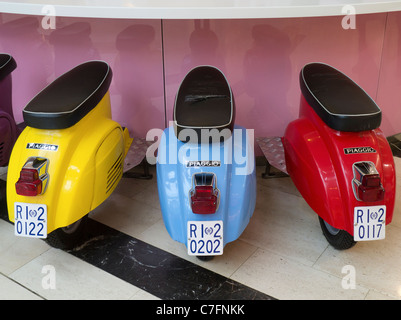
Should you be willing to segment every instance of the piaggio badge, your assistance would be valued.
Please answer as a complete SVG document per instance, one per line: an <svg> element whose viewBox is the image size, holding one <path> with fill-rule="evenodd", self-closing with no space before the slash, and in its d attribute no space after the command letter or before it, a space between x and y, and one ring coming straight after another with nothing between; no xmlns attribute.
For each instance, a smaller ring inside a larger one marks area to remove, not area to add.
<svg viewBox="0 0 401 320"><path fill-rule="evenodd" d="M58 145L47 144L39 143L27 143L27 144L26 148L29 149L48 150L46 151L57 151L58 149Z"/></svg>
<svg viewBox="0 0 401 320"><path fill-rule="evenodd" d="M187 167L220 167L221 163L220 161L213 161L207 160L209 161L188 161L187 163Z"/></svg>
<svg viewBox="0 0 401 320"><path fill-rule="evenodd" d="M344 151L345 155L353 154L370 153L375 153L377 152L374 148L370 147L354 147L350 148L344 148Z"/></svg>

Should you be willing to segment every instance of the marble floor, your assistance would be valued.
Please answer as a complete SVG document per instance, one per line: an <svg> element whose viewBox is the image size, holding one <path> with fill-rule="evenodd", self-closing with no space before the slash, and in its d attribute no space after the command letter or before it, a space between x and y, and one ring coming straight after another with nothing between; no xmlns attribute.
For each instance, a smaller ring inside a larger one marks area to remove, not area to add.
<svg viewBox="0 0 401 320"><path fill-rule="evenodd" d="M151 168L153 179L147 180L123 178L113 195L90 215L92 237L82 246L71 251L64 251L50 247L42 240L15 237L12 224L6 221L5 206L0 208L0 268L0 299L98 299L105 300L118 299L131 300L206 299L247 299L265 300L270 299L301 300L331 299L363 300L384 299L396 300L401 298L401 199L398 195L393 221L387 228L385 241L360 242L348 251L338 251L329 246L322 234L317 216L309 207L297 191L290 178L262 179L263 166L257 166L257 203L253 217L241 237L225 247L224 254L206 262L187 255L185 246L172 240L164 227L158 200L155 170ZM401 172L401 158L395 158L397 172ZM0 178L6 178L4 169L0 174Z"/></svg>

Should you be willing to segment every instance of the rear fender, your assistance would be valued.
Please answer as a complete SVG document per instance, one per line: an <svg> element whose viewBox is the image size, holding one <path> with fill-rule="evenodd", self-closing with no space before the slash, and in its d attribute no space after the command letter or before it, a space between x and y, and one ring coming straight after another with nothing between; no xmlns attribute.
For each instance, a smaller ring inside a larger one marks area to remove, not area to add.
<svg viewBox="0 0 401 320"><path fill-rule="evenodd" d="M384 134L380 129L375 129L376 135L378 142L378 151L381 156L381 166L378 170L380 171L382 179L382 183L385 190L386 217L386 225L392 222L394 212L396 195L396 172L393 154L390 146Z"/></svg>
<svg viewBox="0 0 401 320"><path fill-rule="evenodd" d="M386 224L391 223L393 214L395 198L395 169L393 156L389 145L383 133L379 128L377 129L355 133L351 132L337 132L326 126L324 126L322 131L326 144L330 146L329 150L331 154L336 171L345 209L343 214L348 216L348 223L343 229L353 235L354 229L354 213L355 207L376 206L386 205ZM357 200L353 188L352 181L354 178L353 165L359 162L370 162L374 164L380 176L382 185L385 191L383 201L366 202ZM369 148L370 152L362 151L351 151L353 150L366 149L365 147Z"/></svg>
<svg viewBox="0 0 401 320"><path fill-rule="evenodd" d="M345 210L338 183L337 175L328 150L321 136L315 127L308 119L300 118L290 123L286 129L283 141L287 170L295 185L303 197L312 209L323 219L331 225L339 229L344 229L348 223L348 219L344 214Z"/></svg>
<svg viewBox="0 0 401 320"><path fill-rule="evenodd" d="M157 174L158 193L164 222L167 230L173 239L187 245L187 221L211 221L220 220L224 222L224 244L236 240L241 234L247 225L254 211L256 199L256 179L255 162L253 150L253 145L249 143L251 137L245 135L245 128L235 127L243 133L243 140L229 138L226 142L230 144L233 149L226 147L218 143L208 145L209 151L208 157L202 154L200 144L186 144L176 139L173 127L164 130L158 149ZM196 214L192 212L190 205L189 192L192 187L193 174L206 172L215 174L220 195L220 203L215 214ZM213 150L216 146L219 153L217 157ZM171 152L178 155L175 162L174 157ZM243 160L243 155L247 155L247 159ZM217 166L216 161L221 161Z"/></svg>
<svg viewBox="0 0 401 320"><path fill-rule="evenodd" d="M114 128L103 141L96 152L95 159L95 176L93 200L91 206L91 211L99 205L112 193L121 179L123 172L123 167L125 155L124 140L121 128Z"/></svg>
<svg viewBox="0 0 401 320"><path fill-rule="evenodd" d="M124 151L122 131L120 126L115 122L110 120L98 125L102 130L94 130L98 132L83 139L79 147L72 151L74 154L69 163L64 177L59 187L59 197L57 203L57 209L55 218L54 229L61 227L67 226L80 219L94 209L110 196L121 179L122 175L123 157Z"/></svg>
<svg viewBox="0 0 401 320"><path fill-rule="evenodd" d="M116 159L110 160L109 155L123 154L124 150L121 126L109 119L97 119L96 124L90 124L83 121L72 127L60 130L43 130L27 127L21 134L15 145L11 157L7 180L7 196L9 219L14 222L14 202L46 204L48 215L48 233L58 228L67 226L83 217L106 198L98 195L100 188L102 194L106 194L103 185L96 190L96 182L104 178L104 169L111 162L115 163ZM15 184L19 177L20 170L29 157L42 157L48 159L48 168L49 180L45 193L35 197L18 196L15 191ZM32 142L57 146L57 151L32 149L27 148L27 144ZM103 176L97 175L96 164Z"/></svg>
<svg viewBox="0 0 401 320"><path fill-rule="evenodd" d="M324 220L332 226L338 229L345 230L352 235L354 231L354 207L386 205L386 224L391 222L393 214L395 198L395 170L393 156L387 140L380 129L355 133L351 132L340 132L332 129L322 123L318 123L320 130L317 130L315 125L308 119L302 117L288 124L283 141L288 172L301 194L313 210ZM380 175L385 192L385 197L383 201L373 202L365 202L357 200L354 194L352 183L354 177L353 164L359 162L373 162ZM350 153L346 150L360 147L372 147L374 152L355 152Z"/></svg>

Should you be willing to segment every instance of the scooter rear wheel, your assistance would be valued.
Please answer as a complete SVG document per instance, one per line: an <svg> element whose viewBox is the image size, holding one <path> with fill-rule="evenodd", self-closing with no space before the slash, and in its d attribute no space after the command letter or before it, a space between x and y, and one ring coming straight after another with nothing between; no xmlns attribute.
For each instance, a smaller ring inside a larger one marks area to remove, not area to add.
<svg viewBox="0 0 401 320"><path fill-rule="evenodd" d="M335 249L340 250L345 250L350 248L356 244L352 235L347 232L347 231L334 228L320 217L319 216L319 220L321 228L325 237L331 246L332 245Z"/></svg>
<svg viewBox="0 0 401 320"><path fill-rule="evenodd" d="M83 242L85 232L84 232L87 222L88 217L87 215L82 218L68 226L56 229L49 234L45 240L49 245L55 248L66 250L72 249Z"/></svg>
<svg viewBox="0 0 401 320"><path fill-rule="evenodd" d="M199 260L207 262L207 261L211 261L214 257L215 256L197 256L197 257Z"/></svg>

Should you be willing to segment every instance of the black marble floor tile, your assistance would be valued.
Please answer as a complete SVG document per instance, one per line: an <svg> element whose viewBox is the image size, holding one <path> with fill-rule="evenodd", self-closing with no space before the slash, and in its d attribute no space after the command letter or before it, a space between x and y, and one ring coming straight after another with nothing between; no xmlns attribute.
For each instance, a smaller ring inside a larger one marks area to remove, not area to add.
<svg viewBox="0 0 401 320"><path fill-rule="evenodd" d="M274 300L274 298L228 278L146 243L91 219L89 219L86 232L86 241L80 246L67 252L111 274L164 300L211 300L215 301L222 300ZM0 179L0 218L8 222L6 196L6 182Z"/></svg>
<svg viewBox="0 0 401 320"><path fill-rule="evenodd" d="M260 292L179 257L94 221L90 220L89 232L92 237L85 244L69 252L75 256L136 286L162 299L169 300L262 300L270 300L274 298Z"/></svg>

